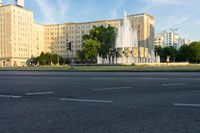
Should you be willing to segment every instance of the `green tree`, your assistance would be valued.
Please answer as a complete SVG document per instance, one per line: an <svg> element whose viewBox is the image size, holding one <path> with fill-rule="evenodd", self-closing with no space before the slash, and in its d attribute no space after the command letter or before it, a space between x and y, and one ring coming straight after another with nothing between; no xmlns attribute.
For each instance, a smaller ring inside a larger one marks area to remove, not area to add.
<svg viewBox="0 0 200 133"><path fill-rule="evenodd" d="M100 47L100 43L98 41L90 39L86 40L85 40L83 45L82 46L82 53L83 51L82 56L84 57L81 57L87 60L91 60L89 61L96 60L97 59L98 51Z"/></svg>
<svg viewBox="0 0 200 133"><path fill-rule="evenodd" d="M61 62L62 61L61 57L57 54L53 54L52 57L52 62L53 64L57 64Z"/></svg>
<svg viewBox="0 0 200 133"><path fill-rule="evenodd" d="M113 48L115 47L116 33L115 28L110 26L110 24L106 30L105 28L105 31L103 33L103 42L102 40L100 50L99 52L100 56L103 56L101 57L106 58L108 54L109 58L109 60L112 55Z"/></svg>
<svg viewBox="0 0 200 133"><path fill-rule="evenodd" d="M109 59L113 54L112 55L113 49L115 45L116 32L116 28L113 27L109 25L107 28L103 26L97 27L95 26L90 30L90 34L88 35L84 35L83 37L83 41L86 40L91 39L99 42L100 43L100 47L98 51L99 55L104 58L108 58L106 57L109 56Z"/></svg>
<svg viewBox="0 0 200 133"><path fill-rule="evenodd" d="M200 60L200 42L195 42L191 43L189 47L190 49L190 58L192 61L193 62L198 63Z"/></svg>
<svg viewBox="0 0 200 133"><path fill-rule="evenodd" d="M43 52L42 52L39 57L36 58L34 62L36 65L38 61L40 65L51 65L52 63L55 64L59 63L59 64L64 62L64 61L61 56L57 55L59 54L54 54L46 53L46 54Z"/></svg>
<svg viewBox="0 0 200 133"><path fill-rule="evenodd" d="M175 61L177 52L177 49L172 46L168 46L170 47L166 47L162 50L164 50L164 58L166 61L167 57L170 57L170 61Z"/></svg>
<svg viewBox="0 0 200 133"><path fill-rule="evenodd" d="M45 56L46 64L44 65L51 65L52 61L52 55L48 53L46 53Z"/></svg>
<svg viewBox="0 0 200 133"><path fill-rule="evenodd" d="M82 36L82 40L84 41L90 39L90 36L86 34Z"/></svg>
<svg viewBox="0 0 200 133"><path fill-rule="evenodd" d="M78 58L80 62L85 63L86 61L84 53L82 50L78 50L77 53L77 58Z"/></svg>
<svg viewBox="0 0 200 133"><path fill-rule="evenodd" d="M164 54L164 49L160 46L155 46L155 54L160 56L161 62L165 62L166 60Z"/></svg>
<svg viewBox="0 0 200 133"><path fill-rule="evenodd" d="M190 52L191 54L190 46L186 45L182 45L184 46L181 46L178 50L176 57L177 61L180 62L185 62L190 60Z"/></svg>
<svg viewBox="0 0 200 133"><path fill-rule="evenodd" d="M172 61L176 59L177 51L177 49L172 46L167 47L163 48L160 46L156 46L155 49L155 53L160 56L161 60L161 62L166 62L167 57L170 57L170 61Z"/></svg>
<svg viewBox="0 0 200 133"><path fill-rule="evenodd" d="M46 65L46 61L44 52L42 52L38 58L38 61L40 65Z"/></svg>

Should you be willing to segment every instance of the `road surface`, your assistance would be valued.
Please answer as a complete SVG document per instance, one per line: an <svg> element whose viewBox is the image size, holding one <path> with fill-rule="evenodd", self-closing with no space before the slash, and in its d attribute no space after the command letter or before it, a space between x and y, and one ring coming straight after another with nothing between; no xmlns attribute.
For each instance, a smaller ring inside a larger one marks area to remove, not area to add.
<svg viewBox="0 0 200 133"><path fill-rule="evenodd" d="M200 133L200 73L156 73L152 72L130 73L120 72L116 73L108 72L10 72L0 72L0 133Z"/></svg>

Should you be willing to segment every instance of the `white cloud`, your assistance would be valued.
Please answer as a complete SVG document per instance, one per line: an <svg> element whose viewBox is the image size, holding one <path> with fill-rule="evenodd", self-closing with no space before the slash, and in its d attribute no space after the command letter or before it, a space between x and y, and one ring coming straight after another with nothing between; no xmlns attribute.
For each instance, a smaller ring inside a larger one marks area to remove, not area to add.
<svg viewBox="0 0 200 133"><path fill-rule="evenodd" d="M186 5L190 4L192 2L196 0L190 0L190 3L187 1L189 0L143 0L143 1L156 4L169 5Z"/></svg>
<svg viewBox="0 0 200 133"><path fill-rule="evenodd" d="M45 23L55 23L57 19L61 19L65 17L62 17L67 13L68 9L68 5L67 0L60 0L54 1L54 4L48 0L34 0L35 2L38 6L42 13L44 18L41 20Z"/></svg>
<svg viewBox="0 0 200 133"><path fill-rule="evenodd" d="M178 32L181 36L188 37L193 40L197 40L199 33L197 33L199 30L198 24L200 25L199 20L200 22L200 12L199 8L200 2L199 0L140 0L138 1L142 2L143 7L140 10L140 12L147 12L155 16L156 22L156 31L159 32L168 29L177 27L180 28ZM196 27L198 30L195 31Z"/></svg>
<svg viewBox="0 0 200 133"><path fill-rule="evenodd" d="M52 5L50 4L45 0L35 0L35 2L38 6L42 13L44 17L43 21L47 21L51 23L52 21L53 23L53 19L54 13Z"/></svg>
<svg viewBox="0 0 200 133"><path fill-rule="evenodd" d="M58 8L61 16L67 15L66 14L69 9L69 4L67 0L58 0Z"/></svg>
<svg viewBox="0 0 200 133"><path fill-rule="evenodd" d="M118 17L117 16L119 10L123 5L126 1L127 0L119 0L115 3L117 4L113 6L110 12L112 18Z"/></svg>

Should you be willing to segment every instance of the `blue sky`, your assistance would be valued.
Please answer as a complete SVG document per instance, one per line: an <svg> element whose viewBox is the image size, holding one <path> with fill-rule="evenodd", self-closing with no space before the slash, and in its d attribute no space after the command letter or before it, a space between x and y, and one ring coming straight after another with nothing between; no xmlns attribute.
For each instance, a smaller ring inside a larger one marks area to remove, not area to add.
<svg viewBox="0 0 200 133"><path fill-rule="evenodd" d="M52 23L75 22L79 22L109 19L122 18L124 10L128 10L128 14L133 14L146 12L154 16L156 20L156 33L170 28L179 28L178 32L180 36L194 40L200 40L200 9L199 11L200 4L200 0L25 0L25 8L26 8L34 12L35 19L37 23L48 23L48 24ZM14 3L14 0L3 0L6 4L10 3Z"/></svg>

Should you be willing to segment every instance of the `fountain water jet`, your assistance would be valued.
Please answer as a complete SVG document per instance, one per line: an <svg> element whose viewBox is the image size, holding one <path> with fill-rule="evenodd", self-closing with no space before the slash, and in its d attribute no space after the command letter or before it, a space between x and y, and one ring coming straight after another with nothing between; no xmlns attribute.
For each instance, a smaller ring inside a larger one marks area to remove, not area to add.
<svg viewBox="0 0 200 133"><path fill-rule="evenodd" d="M115 49L116 55L115 53L116 58L110 62L117 64L127 64L144 63L153 63L160 62L159 59L159 57L156 57L154 53L154 49L151 49L143 47L139 47L138 44L138 35L137 33L138 29L136 28L132 28L135 26L132 26L130 19L127 15L127 13L125 10L124 14L124 18L121 22L121 24L118 28L118 31L116 39ZM98 64L104 64L104 63L108 64L110 63L108 59L103 59L100 57L98 57ZM141 56L144 59L142 60L141 61Z"/></svg>
<svg viewBox="0 0 200 133"><path fill-rule="evenodd" d="M124 17L123 21L121 25L118 29L118 33L117 35L115 48L118 50L120 50L120 48L123 52L123 54L121 58L120 57L117 59L117 63L124 64L131 64L136 62L136 61L133 56L134 48L138 49L138 40L137 29L133 29L130 21L127 15L127 14L126 10L124 13Z"/></svg>

